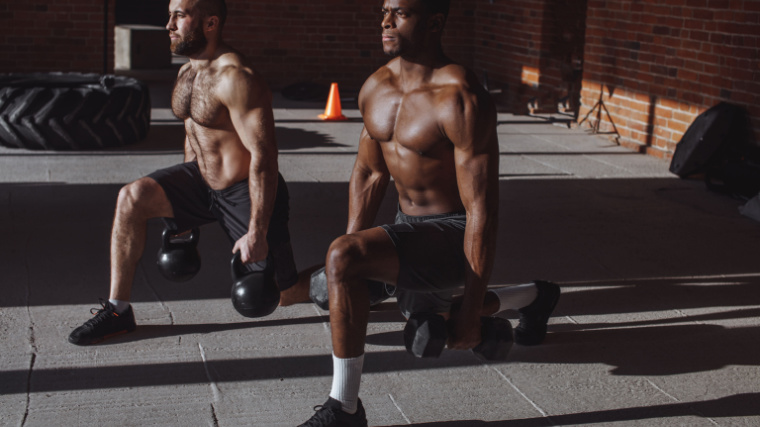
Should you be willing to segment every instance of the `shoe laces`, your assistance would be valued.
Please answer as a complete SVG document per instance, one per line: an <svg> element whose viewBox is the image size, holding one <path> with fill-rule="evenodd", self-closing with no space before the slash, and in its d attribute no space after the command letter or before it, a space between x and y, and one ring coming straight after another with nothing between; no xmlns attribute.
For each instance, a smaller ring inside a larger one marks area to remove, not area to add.
<svg viewBox="0 0 760 427"><path fill-rule="evenodd" d="M94 326L102 322L112 316L118 317L119 315L114 311L112 307L108 301L101 298L99 298L99 302L102 307L100 309L96 308L91 308L90 311L94 317L87 322Z"/></svg>
<svg viewBox="0 0 760 427"><path fill-rule="evenodd" d="M328 425L333 422L334 422L336 418L334 413L333 408L327 406L321 405L317 405L313 407L315 413L303 426L309 427L310 426L316 427Z"/></svg>

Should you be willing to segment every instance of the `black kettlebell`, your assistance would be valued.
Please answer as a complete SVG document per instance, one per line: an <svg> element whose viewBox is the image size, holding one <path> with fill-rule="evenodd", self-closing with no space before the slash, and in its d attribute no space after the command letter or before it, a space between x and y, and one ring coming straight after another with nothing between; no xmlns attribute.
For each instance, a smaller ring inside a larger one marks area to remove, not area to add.
<svg viewBox="0 0 760 427"><path fill-rule="evenodd" d="M267 264L263 271L244 271L241 255L239 251L234 254L231 263L231 273L233 280L231 295L233 307L242 315L249 318L264 317L274 312L280 302L280 292L274 277L274 270L271 260L267 260Z"/></svg>
<svg viewBox="0 0 760 427"><path fill-rule="evenodd" d="M172 240L176 231L168 229L164 230L162 236L163 243L161 248L158 253L157 264L159 270L166 279L177 282L184 282L189 280L197 274L201 266L201 261L199 252L197 248L200 233L198 228L193 228L190 233L189 238L176 241Z"/></svg>

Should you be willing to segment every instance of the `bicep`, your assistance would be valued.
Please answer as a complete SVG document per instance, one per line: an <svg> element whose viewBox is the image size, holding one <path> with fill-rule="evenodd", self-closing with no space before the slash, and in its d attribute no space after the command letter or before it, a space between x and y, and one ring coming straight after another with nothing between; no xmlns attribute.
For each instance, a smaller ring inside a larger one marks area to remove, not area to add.
<svg viewBox="0 0 760 427"><path fill-rule="evenodd" d="M231 119L237 133L243 143L250 151L259 150L276 147L276 140L274 134L274 121L271 109L261 106L250 106L246 108L236 111L230 110Z"/></svg>
<svg viewBox="0 0 760 427"><path fill-rule="evenodd" d="M368 172L378 172L385 173L387 172L387 168L380 144L370 136L366 129L367 128L362 128L356 162L355 168L359 168Z"/></svg>
<svg viewBox="0 0 760 427"><path fill-rule="evenodd" d="M271 94L264 84L253 76L241 71L235 71L234 73L230 73L221 89L221 94L220 98L228 109L233 127L243 143L249 150L253 151L276 145L274 135L274 119L271 104Z"/></svg>
<svg viewBox="0 0 760 427"><path fill-rule="evenodd" d="M477 205L484 207L487 200L498 186L498 142L495 129L496 123L495 110L488 105L483 108L471 100L464 100L444 124L445 131L454 146L455 154L455 164L458 184L463 203L469 211Z"/></svg>

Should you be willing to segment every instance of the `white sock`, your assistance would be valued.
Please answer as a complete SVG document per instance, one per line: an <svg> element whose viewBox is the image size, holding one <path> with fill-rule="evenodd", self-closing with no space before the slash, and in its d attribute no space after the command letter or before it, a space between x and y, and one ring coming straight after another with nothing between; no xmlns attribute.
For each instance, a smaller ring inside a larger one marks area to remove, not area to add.
<svg viewBox="0 0 760 427"><path fill-rule="evenodd" d="M122 314L128 309L130 305L130 301L125 301L113 299L109 299L109 301L115 308L115 312L118 314Z"/></svg>
<svg viewBox="0 0 760 427"><path fill-rule="evenodd" d="M511 286L488 290L496 294L500 302L500 307L498 312L504 311L510 309L516 310L529 305L537 298L537 288L534 282L533 283Z"/></svg>
<svg viewBox="0 0 760 427"><path fill-rule="evenodd" d="M364 358L364 353L359 357L342 359L337 357L333 353L333 363L334 369L333 376L332 389L329 396L341 402L343 411L352 414L356 413L358 405L358 397Z"/></svg>

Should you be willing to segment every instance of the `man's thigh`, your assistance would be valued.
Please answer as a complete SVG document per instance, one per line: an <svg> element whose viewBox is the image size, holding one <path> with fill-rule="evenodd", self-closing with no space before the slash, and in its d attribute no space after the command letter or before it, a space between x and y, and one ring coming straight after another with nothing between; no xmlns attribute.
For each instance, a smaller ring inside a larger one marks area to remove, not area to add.
<svg viewBox="0 0 760 427"><path fill-rule="evenodd" d="M463 286L466 267L466 259L463 248L464 232L441 223L424 222L420 223L404 223L382 226L394 243L399 261L399 272L396 282L397 287L406 291L415 292L437 292L451 290Z"/></svg>
<svg viewBox="0 0 760 427"><path fill-rule="evenodd" d="M399 258L399 271L395 292L400 310L407 317L416 312L442 313L449 310L454 292L464 284L466 265L466 259L463 248L464 240L464 221L444 219L440 221L410 223L400 223L382 226L394 243Z"/></svg>
<svg viewBox="0 0 760 427"><path fill-rule="evenodd" d="M385 231L379 227L374 227L350 234L344 235L334 241L328 254L328 268L339 259L346 261L342 266L350 276L383 282L392 284L396 282L398 274L398 258L394 244ZM343 254L347 257L342 258Z"/></svg>
<svg viewBox="0 0 760 427"><path fill-rule="evenodd" d="M217 220L209 209L209 201L208 190L200 174L197 164L192 162L175 165L164 169L158 170L148 175L162 187L173 210L173 218L164 218L167 227L180 232L209 223Z"/></svg>

